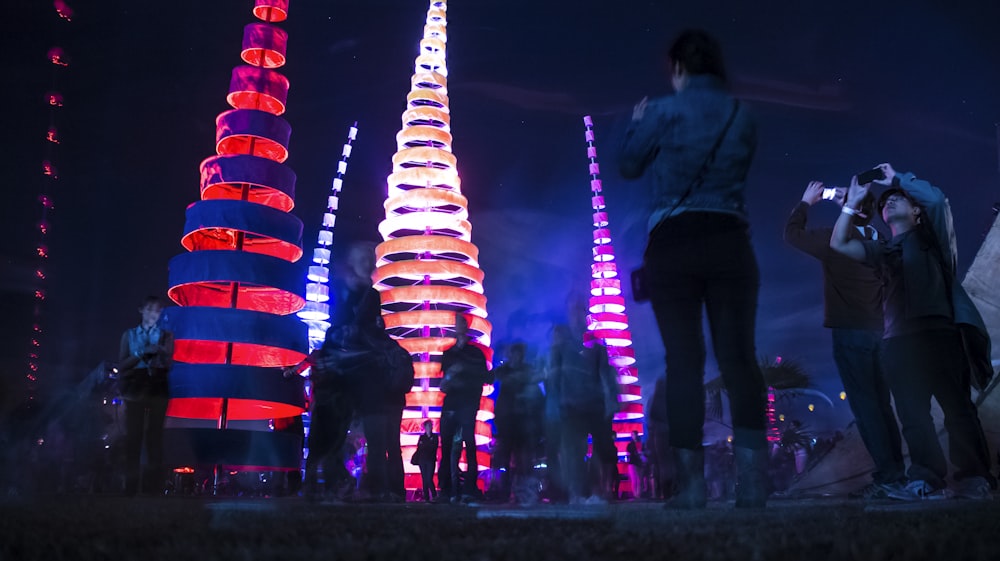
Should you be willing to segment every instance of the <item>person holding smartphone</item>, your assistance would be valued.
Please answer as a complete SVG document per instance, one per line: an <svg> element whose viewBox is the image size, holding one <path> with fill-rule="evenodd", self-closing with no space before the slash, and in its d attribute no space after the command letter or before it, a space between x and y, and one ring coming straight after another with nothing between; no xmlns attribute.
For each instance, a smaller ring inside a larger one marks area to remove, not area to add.
<svg viewBox="0 0 1000 561"><path fill-rule="evenodd" d="M878 209L893 235L890 240L859 240L852 237L853 221L869 191L871 183L862 184L854 177L843 210L833 229L830 245L835 251L877 269L885 281L883 297L884 327L882 361L910 455L906 492L892 497L913 500L954 496L988 500L997 483L990 471L991 461L978 413L970 394L970 372L957 323L970 324L985 333L985 326L977 309L956 279L956 245L949 202L940 189L910 173L897 174L890 164L878 165L884 174L873 182L889 187L879 196ZM944 414L944 424L949 436L950 461L955 467L955 489L946 489L947 464L931 414L931 397L938 402Z"/></svg>
<svg viewBox="0 0 1000 561"><path fill-rule="evenodd" d="M892 409L890 392L880 363L880 348L883 332L882 297L882 282L874 269L839 253L830 247L831 227L807 227L808 210L832 192L831 201L843 207L847 190L842 188L826 189L822 182L810 181L785 224L784 239L791 246L819 260L822 264L824 308L823 326L831 330L834 360L862 440L874 463L871 483L849 495L853 498L883 499L901 491L905 478L901 439L895 415ZM857 240L877 239L881 237L871 223L875 210L875 198L870 192L861 202L857 213L852 216L849 238Z"/></svg>

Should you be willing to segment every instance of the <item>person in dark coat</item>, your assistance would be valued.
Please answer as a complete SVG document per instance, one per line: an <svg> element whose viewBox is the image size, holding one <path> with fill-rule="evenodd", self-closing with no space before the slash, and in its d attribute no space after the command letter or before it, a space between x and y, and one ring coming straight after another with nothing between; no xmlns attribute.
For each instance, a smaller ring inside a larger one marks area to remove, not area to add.
<svg viewBox="0 0 1000 561"><path fill-rule="evenodd" d="M405 502L404 470L400 444L400 428L406 393L413 389L414 369L411 355L385 331L383 319L379 313L378 296L373 290L366 298L360 318L375 319L359 326L366 346L374 355L373 367L360 374L359 378L352 383L353 402L362 424L368 447L367 456L368 489L373 500L380 502Z"/></svg>
<svg viewBox="0 0 1000 561"><path fill-rule="evenodd" d="M513 487L515 497L521 504L534 503L537 499L537 482L532 474L543 430L544 396L540 387L541 373L525 360L526 346L523 342L515 342L508 347L507 360L493 371L499 386L494 409L494 418L496 445L494 452L494 469L504 470L499 482L495 481L491 488L495 487L499 490L496 499L502 502L508 502Z"/></svg>
<svg viewBox="0 0 1000 561"><path fill-rule="evenodd" d="M164 491L166 475L163 460L163 433L168 400L168 374L173 362L174 334L158 325L163 309L163 303L158 297L149 296L138 309L142 319L139 325L125 331L121 338L118 364L120 389L125 403L125 494L131 496L138 492L160 494ZM146 468L140 475L140 467L143 443L146 450Z"/></svg>
<svg viewBox="0 0 1000 561"><path fill-rule="evenodd" d="M423 431L418 440L417 447L414 453L414 458L411 462L419 467L421 474L423 501L430 502L437 498L438 494L434 482L434 476L439 444L439 436L433 432L433 422L428 418L423 424Z"/></svg>
<svg viewBox="0 0 1000 561"><path fill-rule="evenodd" d="M784 240L797 249L819 260L823 267L824 326L831 329L834 359L862 440L875 465L872 482L850 495L857 498L878 499L886 498L906 482L900 433L891 404L891 396L881 365L881 342L883 333L882 298L882 281L874 269L835 251L830 246L832 227L807 227L807 214L810 207L823 200L824 184L813 180L808 185L789 217L784 230ZM870 223L875 213L875 198L870 193L862 203L861 211L853 216L850 237L858 240L879 239L879 233ZM835 192L834 202L843 205L846 192L841 188Z"/></svg>
<svg viewBox="0 0 1000 561"><path fill-rule="evenodd" d="M617 394L618 387L615 373L609 364L606 348L594 341L584 345L586 302L572 296L568 303L571 325L561 324L554 326L548 364L547 383L557 388L561 428L560 464L562 468L562 478L571 503L600 503L608 500L618 476L617 467L617 451L613 440L612 417L618 409ZM592 441L591 462L596 462L599 482L596 488L590 485L587 476L587 450L588 434Z"/></svg>
<svg viewBox="0 0 1000 561"><path fill-rule="evenodd" d="M480 495L477 483L478 473L477 445L475 438L476 417L485 384L491 383L493 378L488 368L485 353L469 338L467 318L461 313L455 313L455 344L444 351L441 366L443 374L440 389L445 395L442 405L441 428L441 462L438 473L442 500L447 499L455 503L472 501ZM459 430L464 444L467 469L463 488L458 490L457 479L459 474L458 461L461 444L453 452L454 440Z"/></svg>
<svg viewBox="0 0 1000 561"><path fill-rule="evenodd" d="M889 187L879 196L880 215L893 234L890 240L860 240L852 238L853 220L872 183L859 185L857 176L853 178L843 210L835 225L830 243L832 249L877 269L885 281L883 297L884 327L882 361L910 456L909 479L903 494L890 494L892 498L917 500L951 495L988 500L998 481L991 473L992 461L970 388L971 374L958 324L964 324L988 338L981 315L956 278L957 247L949 201L940 189L910 173L897 173L889 163L877 165L883 178L874 182ZM948 436L951 462L955 467L955 489L945 489L949 462L944 455L931 414L931 398L940 404Z"/></svg>

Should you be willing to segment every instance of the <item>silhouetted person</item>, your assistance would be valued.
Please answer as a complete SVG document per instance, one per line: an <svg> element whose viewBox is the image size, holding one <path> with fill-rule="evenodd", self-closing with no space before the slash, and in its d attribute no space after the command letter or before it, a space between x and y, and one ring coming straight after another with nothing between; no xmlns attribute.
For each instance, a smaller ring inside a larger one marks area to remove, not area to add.
<svg viewBox="0 0 1000 561"><path fill-rule="evenodd" d="M125 494L133 495L140 491L156 495L163 491L166 476L163 460L163 432L168 399L168 375L173 361L174 335L158 324L164 305L158 297L150 296L145 299L138 309L142 319L139 325L124 332L121 339L118 364L120 389L125 405ZM144 444L146 455L146 470L139 470Z"/></svg>
<svg viewBox="0 0 1000 561"><path fill-rule="evenodd" d="M744 184L756 147L756 128L748 112L726 91L723 58L718 42L702 30L686 30L679 35L668 51L670 75L676 95L650 100L644 98L635 107L620 151L619 168L625 178L637 178L648 172L653 178L644 266L647 289L666 352L667 392L670 441L677 457L679 492L671 506L696 509L705 506L703 430L705 408L703 311L707 313L716 358L730 401L739 484L736 507L764 507L767 495L766 387L756 358L755 327L760 274L750 238Z"/></svg>
<svg viewBox="0 0 1000 561"><path fill-rule="evenodd" d="M943 495L948 466L930 413L932 396L944 411L944 424L948 433L950 458L956 469L953 476L957 483L956 495L971 498L989 499L997 481L990 472L991 460L976 408L970 397L970 371L956 323L973 325L988 340L981 315L956 278L956 244L949 202L941 190L911 173L897 174L890 164L880 164L885 178L875 182L889 187L879 198L880 214L892 233L891 240L861 241L852 237L852 221L868 192L871 184L858 185L854 176L843 210L835 225L830 244L834 250L876 268L885 280L883 364L910 456L906 494L889 496L904 499L917 499Z"/></svg>
<svg viewBox="0 0 1000 561"><path fill-rule="evenodd" d="M512 487L516 498L520 503L533 503L537 498L537 482L533 476L534 461L543 429L544 397L540 388L541 374L532 365L525 361L526 345L520 341L509 345L507 360L493 371L499 387L494 408L495 437L497 442L494 454L494 468L505 470L506 476L493 483L499 490L499 500L505 502L509 499Z"/></svg>
<svg viewBox="0 0 1000 561"><path fill-rule="evenodd" d="M386 332L379 309L377 292L372 291L362 306L375 308L363 313L361 317L370 319L374 313L374 320L360 325L361 333L367 344L376 355L374 367L366 370L354 384L354 403L362 424L368 446L367 465L369 488L373 499L383 502L405 502L404 470L400 446L400 426L407 393L413 388L414 370L411 355Z"/></svg>
<svg viewBox="0 0 1000 561"><path fill-rule="evenodd" d="M423 501L432 502L437 496L437 491L434 482L435 467L437 462L437 454L439 446L439 436L433 432L433 422L428 419L423 422L423 432L418 439L417 447L414 453L416 457L416 464L420 470L422 485Z"/></svg>
<svg viewBox="0 0 1000 561"><path fill-rule="evenodd" d="M484 385L492 382L492 376L488 369L485 353L468 337L468 321L463 313L455 313L455 344L444 351L441 366L443 374L440 388L445 395L442 405L441 422L441 462L438 472L442 500L448 499L454 502L470 502L480 495L477 484L478 472L477 446L475 439L475 424ZM455 481L458 474L458 460L461 450L461 444L453 449L455 436L460 430L467 466L463 489L456 488Z"/></svg>
<svg viewBox="0 0 1000 561"><path fill-rule="evenodd" d="M808 185L785 225L784 238L787 243L819 260L823 267L824 326L831 329L834 359L862 440L875 464L872 483L850 495L859 498L876 499L888 497L889 492L905 484L905 469L898 426L891 404L891 395L880 364L880 347L883 333L882 300L882 282L874 269L830 249L831 227L806 228L808 208L822 200L824 184L812 180ZM878 239L878 232L869 224L875 212L875 197L871 194L864 199L860 212L852 216L851 240ZM837 193L836 203L843 205L845 193Z"/></svg>
<svg viewBox="0 0 1000 561"><path fill-rule="evenodd" d="M603 502L609 498L617 476L617 451L613 440L612 418L617 409L617 382L615 374L609 364L606 348L596 342L584 343L586 302L571 298L568 304L570 325L561 324L554 327L549 359L547 381L557 388L561 429L560 465L570 503ZM592 442L591 467L596 469L598 483L595 487L588 482L586 461L588 434Z"/></svg>
<svg viewBox="0 0 1000 561"><path fill-rule="evenodd" d="M628 467L628 472L632 495L633 499L637 499L642 498L644 492L645 482L645 476L647 469L646 451L640 438L638 431L632 431L631 438L626 448Z"/></svg>
<svg viewBox="0 0 1000 561"><path fill-rule="evenodd" d="M331 305L333 312L323 345L305 360L312 365L310 376L312 388L312 400L310 408L310 430L308 438L309 455L306 460L303 491L307 497L318 498L321 494L318 484L318 468L323 466L326 489L335 489L344 494L352 490L351 475L344 466L342 449L346 440L354 410L353 374L344 371L343 357L351 351L359 351L359 325L374 324L378 311L377 306L362 307L365 300L378 302L378 294L372 286L371 275L375 267L374 244L359 242L350 246L345 263L332 278Z"/></svg>

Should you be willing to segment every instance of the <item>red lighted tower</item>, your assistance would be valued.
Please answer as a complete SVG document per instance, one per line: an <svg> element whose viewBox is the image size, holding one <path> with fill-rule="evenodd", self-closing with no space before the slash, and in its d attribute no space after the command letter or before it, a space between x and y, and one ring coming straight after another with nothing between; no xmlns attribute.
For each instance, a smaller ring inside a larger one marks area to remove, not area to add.
<svg viewBox="0 0 1000 561"><path fill-rule="evenodd" d="M620 411L614 415L612 426L616 433L616 441L619 457L624 456L632 431L644 432L642 420L644 415L635 357L620 277L617 267L603 192L592 120L590 116L585 116L584 120L592 197L593 219L593 262L591 268L590 294L587 339L599 341L606 346L609 362L615 368L618 378ZM619 469L623 470L628 466L619 462Z"/></svg>
<svg viewBox="0 0 1000 561"><path fill-rule="evenodd" d="M438 388L441 379L440 356L454 341L455 311L467 314L471 338L491 357L489 346L492 327L487 318L483 283L484 275L478 264L478 248L472 243L467 200L462 194L453 151L447 82L446 51L446 1L431 0L399 133L385 203L386 218L378 227L384 241L376 248L377 266L373 279L381 297L386 328L414 358L416 377L414 389L408 394L401 429L404 461L413 454L423 419L431 419L438 432L443 395ZM492 400L483 397L477 417L476 440L481 445L489 442L490 429L487 423L492 417ZM420 488L419 473L407 460L407 488ZM481 447L477 456L480 471L490 468L489 455Z"/></svg>
<svg viewBox="0 0 1000 561"><path fill-rule="evenodd" d="M303 382L300 377L283 378L282 367L299 363L307 354L307 328L294 314L303 307L301 273L294 264L301 256L302 221L293 216L295 173L283 163L287 158L290 127L283 117L290 82L275 70L285 64L287 33L272 23L286 20L288 0L256 0L252 13L263 22L245 26L241 59L246 63L233 69L227 101L232 108L216 118L216 155L205 159L200 166L200 200L187 207L182 246L188 251L170 260L168 296L179 306L166 311L166 321L175 334L175 365L170 376L170 397L165 435L165 456L168 464L242 468L299 469L302 432L280 430L304 411Z"/></svg>

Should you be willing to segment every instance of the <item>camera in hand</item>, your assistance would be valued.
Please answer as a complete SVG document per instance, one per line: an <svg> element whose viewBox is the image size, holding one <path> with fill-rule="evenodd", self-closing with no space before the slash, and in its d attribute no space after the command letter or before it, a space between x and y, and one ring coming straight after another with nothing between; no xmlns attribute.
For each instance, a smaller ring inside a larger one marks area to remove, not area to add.
<svg viewBox="0 0 1000 561"><path fill-rule="evenodd" d="M872 169L861 173L857 175L857 183L860 185L864 185L874 181L884 179L885 175L884 171L880 168L874 168Z"/></svg>
<svg viewBox="0 0 1000 561"><path fill-rule="evenodd" d="M822 194L822 200L835 200L837 193L837 188L824 188Z"/></svg>

